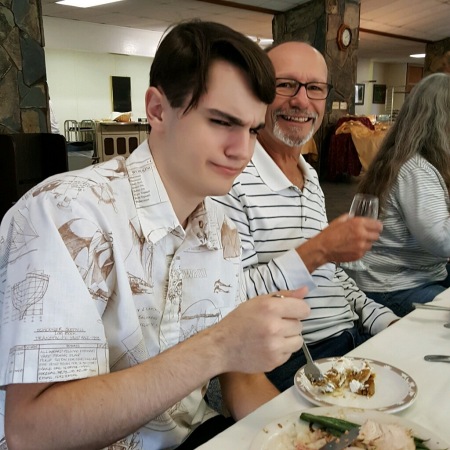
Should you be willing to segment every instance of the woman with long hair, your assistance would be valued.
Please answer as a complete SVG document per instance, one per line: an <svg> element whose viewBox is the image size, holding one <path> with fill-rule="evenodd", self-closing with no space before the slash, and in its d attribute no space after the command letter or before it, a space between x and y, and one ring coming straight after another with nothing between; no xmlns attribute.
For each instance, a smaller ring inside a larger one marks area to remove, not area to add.
<svg viewBox="0 0 450 450"><path fill-rule="evenodd" d="M426 303L450 286L450 278L447 265L450 254L450 201L449 197L450 177L450 75L438 73L426 77L418 83L407 97L395 121L384 140L378 153L361 182L358 191L378 196L380 203L380 218L383 222L383 233L363 259L368 271L353 273L359 285L370 298L391 308L397 315L404 316L413 309L412 302Z"/></svg>

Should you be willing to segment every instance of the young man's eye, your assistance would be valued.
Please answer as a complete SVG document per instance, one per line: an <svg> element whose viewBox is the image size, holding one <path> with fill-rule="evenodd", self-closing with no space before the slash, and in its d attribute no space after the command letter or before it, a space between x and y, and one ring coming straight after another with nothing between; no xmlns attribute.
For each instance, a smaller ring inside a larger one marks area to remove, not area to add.
<svg viewBox="0 0 450 450"><path fill-rule="evenodd" d="M226 127L230 127L231 125L230 123L224 120L220 119L210 119L211 121L212 122L218 125L220 125Z"/></svg>
<svg viewBox="0 0 450 450"><path fill-rule="evenodd" d="M259 134L260 128L251 128L250 130L250 134L253 135L257 136Z"/></svg>

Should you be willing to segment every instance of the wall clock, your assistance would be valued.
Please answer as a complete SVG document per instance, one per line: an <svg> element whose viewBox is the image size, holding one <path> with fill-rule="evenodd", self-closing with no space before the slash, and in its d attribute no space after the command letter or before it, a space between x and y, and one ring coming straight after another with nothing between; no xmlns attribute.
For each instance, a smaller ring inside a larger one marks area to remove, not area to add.
<svg viewBox="0 0 450 450"><path fill-rule="evenodd" d="M352 41L352 32L349 26L345 24L343 24L339 27L337 35L337 43L340 50L346 50L350 45Z"/></svg>

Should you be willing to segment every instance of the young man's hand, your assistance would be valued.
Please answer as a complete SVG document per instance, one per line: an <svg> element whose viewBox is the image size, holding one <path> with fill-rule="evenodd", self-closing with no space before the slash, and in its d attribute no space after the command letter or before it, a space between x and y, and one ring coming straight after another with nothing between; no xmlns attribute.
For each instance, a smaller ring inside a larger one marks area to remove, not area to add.
<svg viewBox="0 0 450 450"><path fill-rule="evenodd" d="M253 298L245 302L233 311L214 327L219 351L223 351L224 359L223 372L235 371L248 373L267 372L284 363L293 353L301 348L303 341L301 334L302 328L301 320L307 318L310 313L309 305L301 299L307 294L307 288L302 288L295 291L282 291Z"/></svg>

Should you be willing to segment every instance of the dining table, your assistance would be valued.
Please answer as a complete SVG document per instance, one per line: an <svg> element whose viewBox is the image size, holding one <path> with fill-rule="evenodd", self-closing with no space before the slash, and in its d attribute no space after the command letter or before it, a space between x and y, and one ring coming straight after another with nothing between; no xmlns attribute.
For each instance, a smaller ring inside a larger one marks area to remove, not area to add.
<svg viewBox="0 0 450 450"><path fill-rule="evenodd" d="M438 436L443 448L450 448L450 363L425 361L424 356L430 354L439 354L450 355L450 329L443 325L450 322L450 311L425 309L416 309L397 321L350 352L345 356L371 359L388 364L406 373L416 382L417 394L414 401L404 409L393 413L428 430ZM299 391L296 386L292 386L198 448L204 450L228 450L233 448L241 450L250 449L255 436L269 423L291 414L315 407ZM450 307L450 288L433 299L429 304Z"/></svg>

